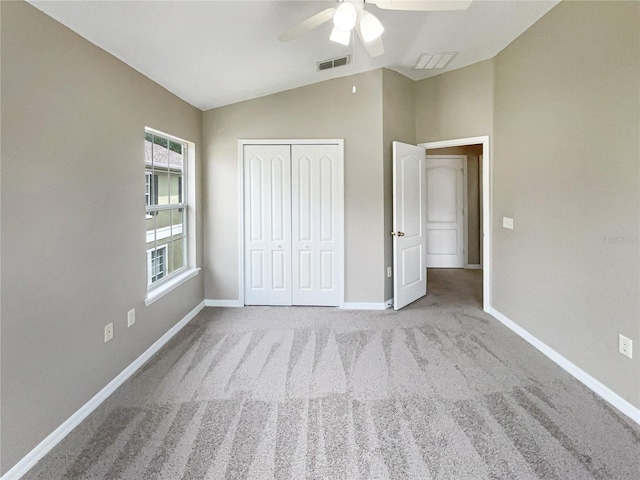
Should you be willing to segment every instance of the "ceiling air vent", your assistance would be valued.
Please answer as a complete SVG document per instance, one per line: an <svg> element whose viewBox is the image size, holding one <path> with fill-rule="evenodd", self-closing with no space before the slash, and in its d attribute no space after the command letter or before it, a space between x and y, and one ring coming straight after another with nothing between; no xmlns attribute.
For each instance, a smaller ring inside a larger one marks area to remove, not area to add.
<svg viewBox="0 0 640 480"><path fill-rule="evenodd" d="M425 53L420 55L416 64L414 67L415 70L423 70L442 69L446 67L450 62L457 54L457 52L453 52L449 53L437 53L429 54Z"/></svg>
<svg viewBox="0 0 640 480"><path fill-rule="evenodd" d="M351 55L346 56L337 58L323 61L317 63L317 67L318 71L326 70L329 69L345 65L351 62L350 61Z"/></svg>

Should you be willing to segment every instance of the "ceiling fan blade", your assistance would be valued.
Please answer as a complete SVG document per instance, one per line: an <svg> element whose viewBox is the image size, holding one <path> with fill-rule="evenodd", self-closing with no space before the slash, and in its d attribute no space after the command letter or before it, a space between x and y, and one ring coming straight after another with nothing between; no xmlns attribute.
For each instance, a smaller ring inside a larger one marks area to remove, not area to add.
<svg viewBox="0 0 640 480"><path fill-rule="evenodd" d="M333 18L336 8L329 8L310 17L286 31L278 37L278 40L283 41L289 41L320 26Z"/></svg>
<svg viewBox="0 0 640 480"><path fill-rule="evenodd" d="M362 44L370 57L374 58L383 55L385 52L384 47L381 36L368 43L364 41L360 28L359 21L356 25L356 30Z"/></svg>
<svg viewBox="0 0 640 480"><path fill-rule="evenodd" d="M390 10L428 11L443 11L464 10L468 8L472 2L472 0L369 0L369 3L374 3L378 8Z"/></svg>

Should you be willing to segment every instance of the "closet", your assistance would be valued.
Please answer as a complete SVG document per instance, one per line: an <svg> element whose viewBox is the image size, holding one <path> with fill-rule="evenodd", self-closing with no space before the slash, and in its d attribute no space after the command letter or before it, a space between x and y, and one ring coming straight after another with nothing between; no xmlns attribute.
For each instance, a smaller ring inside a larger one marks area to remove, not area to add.
<svg viewBox="0 0 640 480"><path fill-rule="evenodd" d="M284 143L271 142L262 144L240 141L243 181L244 240L243 244L244 282L244 305L307 305L340 306L343 299L344 268L343 255L343 141L329 141L325 143L316 140L314 144L307 141Z"/></svg>

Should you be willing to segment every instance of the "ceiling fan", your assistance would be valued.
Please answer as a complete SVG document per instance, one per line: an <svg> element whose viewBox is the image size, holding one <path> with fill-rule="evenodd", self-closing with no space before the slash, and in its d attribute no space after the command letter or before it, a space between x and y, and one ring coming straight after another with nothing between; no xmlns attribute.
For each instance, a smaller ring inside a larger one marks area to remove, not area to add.
<svg viewBox="0 0 640 480"><path fill-rule="evenodd" d="M322 25L332 19L334 26L330 36L330 40L348 47L354 28L357 33L367 52L372 58L384 54L384 48L381 37L384 28L380 21L371 13L364 9L365 3L374 4L379 8L389 10L429 11L462 10L468 8L472 0L338 0L341 4L334 8L328 8L310 17L281 34L278 39L282 41L289 41Z"/></svg>

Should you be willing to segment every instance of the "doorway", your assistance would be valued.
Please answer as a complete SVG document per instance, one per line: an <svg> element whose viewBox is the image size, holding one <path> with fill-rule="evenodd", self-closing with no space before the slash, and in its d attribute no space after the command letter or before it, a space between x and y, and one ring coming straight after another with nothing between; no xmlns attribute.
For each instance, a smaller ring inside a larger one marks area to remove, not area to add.
<svg viewBox="0 0 640 480"><path fill-rule="evenodd" d="M490 202L491 194L490 184L491 172L491 159L489 141L489 136L481 136L422 143L418 145L427 149L427 156L434 151L440 153L459 154L463 146L468 153L468 148L477 148L481 147L481 151L473 150L478 156L478 187L480 203L478 210L478 227L479 231L478 264L474 263L472 258L466 263L465 268L482 268L482 281L483 289L482 298L483 310L488 311L490 305L491 291L491 243L490 239L491 227L491 206ZM469 253L468 236L467 237L467 254ZM475 145L479 147L471 147Z"/></svg>

